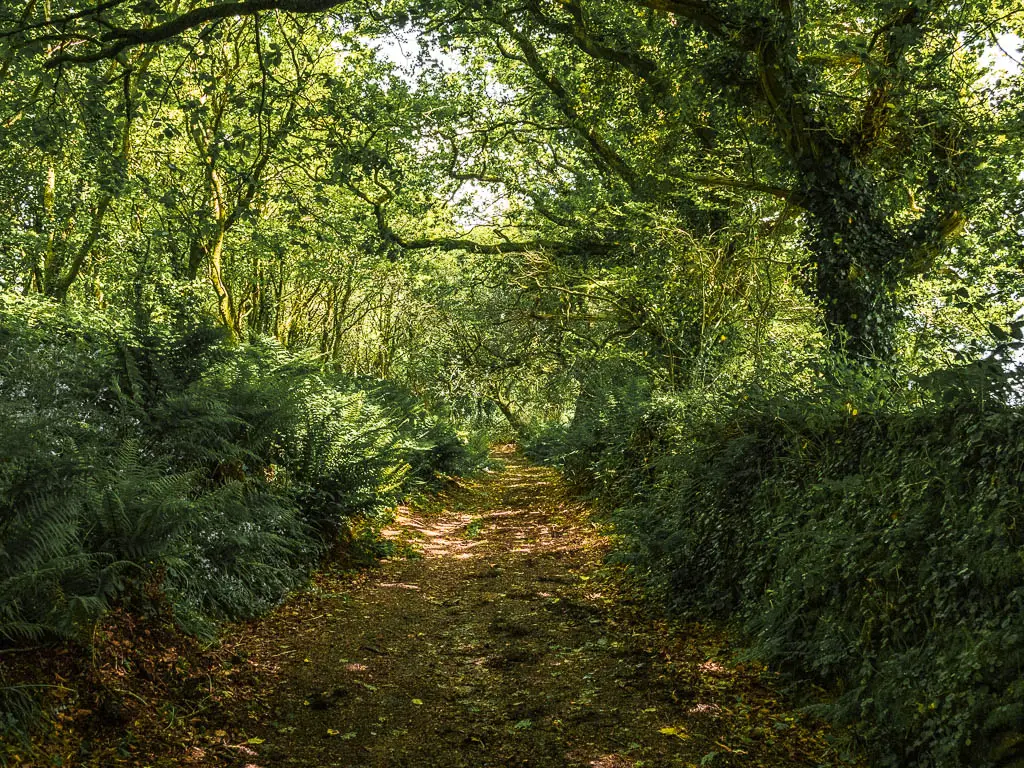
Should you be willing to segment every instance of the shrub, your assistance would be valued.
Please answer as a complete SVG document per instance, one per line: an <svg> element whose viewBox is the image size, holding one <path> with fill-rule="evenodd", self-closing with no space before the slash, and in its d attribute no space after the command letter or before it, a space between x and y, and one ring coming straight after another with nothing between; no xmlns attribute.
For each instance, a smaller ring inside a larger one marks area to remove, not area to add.
<svg viewBox="0 0 1024 768"><path fill-rule="evenodd" d="M116 601L143 608L155 593L169 602L179 622L191 630L209 634L218 619L251 617L265 611L307 578L311 568L348 537L353 521L379 517L410 490L471 466L473 458L453 428L408 397L388 399L378 384L352 381L326 372L316 359L291 353L269 340L232 347L216 329L170 319L130 325L46 302L0 295L0 643L16 643L44 637L87 637L90 625Z"/></svg>
<svg viewBox="0 0 1024 768"><path fill-rule="evenodd" d="M825 709L835 718L856 723L882 766L986 765L1020 747L1024 692L1020 684L1024 653L1024 497L1024 415L1019 408L978 399L920 403L913 407L878 404L864 412L853 403L848 389L832 385L812 394L772 397L750 391L701 400L663 394L650 399L609 397L580 424L570 425L560 460L569 476L606 499L629 543L625 556L677 613L734 618L752 638L755 652L779 666L834 688L838 698Z"/></svg>

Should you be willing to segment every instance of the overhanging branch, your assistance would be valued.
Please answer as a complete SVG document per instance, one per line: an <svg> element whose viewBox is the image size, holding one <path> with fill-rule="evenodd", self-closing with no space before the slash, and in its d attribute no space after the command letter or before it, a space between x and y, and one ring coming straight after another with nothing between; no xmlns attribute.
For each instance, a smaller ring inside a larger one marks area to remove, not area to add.
<svg viewBox="0 0 1024 768"><path fill-rule="evenodd" d="M136 46L161 43L176 37L189 30L217 20L239 16L251 16L261 12L277 10L300 14L323 13L345 4L349 0L245 0L235 2L199 7L150 28L115 28L100 37L101 48L83 54L60 53L47 60L45 67L51 68L67 63L88 63L113 58L123 51Z"/></svg>

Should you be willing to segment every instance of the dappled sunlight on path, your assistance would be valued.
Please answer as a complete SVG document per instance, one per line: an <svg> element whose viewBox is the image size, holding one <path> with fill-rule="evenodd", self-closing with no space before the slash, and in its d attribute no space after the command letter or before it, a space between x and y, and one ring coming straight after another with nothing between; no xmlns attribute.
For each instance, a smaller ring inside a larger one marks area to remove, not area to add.
<svg viewBox="0 0 1024 768"><path fill-rule="evenodd" d="M441 768L533 767L654 768L662 766L785 766L838 764L818 728L781 705L756 668L733 665L718 633L696 625L674 632L649 617L627 593L622 571L602 565L609 546L581 503L570 500L554 471L530 465L506 449L504 471L489 473L431 501L402 509L385 533L406 556L391 558L356 583L321 581L320 594L301 598L253 628L236 643L252 650L267 675L268 692L239 719L246 738L237 764L252 767Z"/></svg>

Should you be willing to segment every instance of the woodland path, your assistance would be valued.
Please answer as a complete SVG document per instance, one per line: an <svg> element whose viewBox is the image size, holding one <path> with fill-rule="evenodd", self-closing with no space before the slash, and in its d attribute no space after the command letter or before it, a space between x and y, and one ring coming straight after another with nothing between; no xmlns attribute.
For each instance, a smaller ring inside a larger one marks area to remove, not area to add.
<svg viewBox="0 0 1024 768"><path fill-rule="evenodd" d="M237 766L275 768L279 766L369 768L537 767L656 768L663 766L816 766L841 764L821 725L785 706L760 668L735 664L719 632L696 624L672 629L648 616L619 569L603 565L609 544L580 503L570 500L556 473L505 452L505 466L415 509L403 508L389 535L407 555L389 559L354 582L320 580L318 589L286 605L267 619L244 628L232 641L260 671L259 693L240 707L217 758L195 754L195 763L224 765L227 754L237 755Z"/></svg>

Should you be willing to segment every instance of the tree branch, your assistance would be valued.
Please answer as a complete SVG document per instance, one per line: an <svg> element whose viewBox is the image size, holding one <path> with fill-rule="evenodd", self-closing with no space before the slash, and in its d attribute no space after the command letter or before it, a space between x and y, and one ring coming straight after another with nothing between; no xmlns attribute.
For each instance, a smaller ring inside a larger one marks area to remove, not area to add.
<svg viewBox="0 0 1024 768"><path fill-rule="evenodd" d="M701 29L719 38L727 38L729 30L724 20L715 14L710 4L701 0L637 0L637 5L664 13L668 13L688 19Z"/></svg>
<svg viewBox="0 0 1024 768"><path fill-rule="evenodd" d="M239 2L232 2L196 8L167 21L149 28L115 28L101 37L102 47L89 53L77 54L61 53L47 60L45 67L51 68L68 63L88 63L112 58L127 49L135 46L165 42L191 29L202 26L210 22L237 16L251 16L261 12L277 10L300 14L308 14L325 12L345 4L349 0L243 0Z"/></svg>
<svg viewBox="0 0 1024 768"><path fill-rule="evenodd" d="M544 12L538 0L528 0L527 7L532 17L539 23L551 31L563 35L575 44L582 51L595 59L607 61L617 64L650 86L659 98L666 98L671 91L670 85L662 75L657 64L639 53L612 47L593 35L587 28L583 9L578 0L569 0L563 6L572 18L572 23L560 22Z"/></svg>
<svg viewBox="0 0 1024 768"><path fill-rule="evenodd" d="M521 60L532 70L536 78L545 85L552 95L558 108L569 121L571 127L585 141L602 164L626 183L630 189L636 191L639 187L639 181L635 172L630 166L616 151L592 126L588 125L579 111L574 105L566 87L544 64L536 47L528 37L517 29L508 19L500 18L490 20L506 32L516 43L522 54Z"/></svg>

